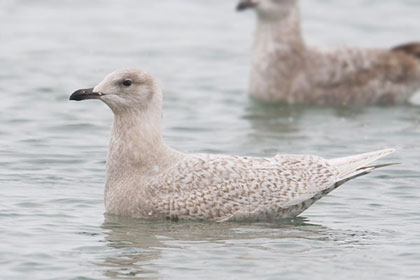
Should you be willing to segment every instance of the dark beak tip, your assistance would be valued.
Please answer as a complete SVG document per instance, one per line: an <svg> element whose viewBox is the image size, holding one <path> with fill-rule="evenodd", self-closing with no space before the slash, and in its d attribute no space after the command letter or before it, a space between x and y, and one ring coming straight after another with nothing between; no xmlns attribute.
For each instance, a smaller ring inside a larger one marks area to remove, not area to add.
<svg viewBox="0 0 420 280"><path fill-rule="evenodd" d="M243 4L244 3L239 3L236 7L236 11L242 11L246 9Z"/></svg>
<svg viewBox="0 0 420 280"><path fill-rule="evenodd" d="M81 89L76 91L70 96L69 100L74 101L81 101L87 99L91 99L97 97L99 97L99 94L94 92L92 88L88 88L90 89Z"/></svg>
<svg viewBox="0 0 420 280"><path fill-rule="evenodd" d="M79 95L79 97L74 93L70 96L69 100L72 101L80 101L83 99L81 99Z"/></svg>
<svg viewBox="0 0 420 280"><path fill-rule="evenodd" d="M247 9L254 8L255 6L255 4L251 2L241 2L236 6L236 10L239 11L243 11Z"/></svg>

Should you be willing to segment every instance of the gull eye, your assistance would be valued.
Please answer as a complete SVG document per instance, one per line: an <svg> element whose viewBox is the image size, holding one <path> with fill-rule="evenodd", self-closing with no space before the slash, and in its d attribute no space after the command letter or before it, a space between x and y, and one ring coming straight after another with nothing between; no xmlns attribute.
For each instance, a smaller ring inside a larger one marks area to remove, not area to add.
<svg viewBox="0 0 420 280"><path fill-rule="evenodd" d="M128 79L125 80L121 83L126 87L128 87L132 85L132 80Z"/></svg>

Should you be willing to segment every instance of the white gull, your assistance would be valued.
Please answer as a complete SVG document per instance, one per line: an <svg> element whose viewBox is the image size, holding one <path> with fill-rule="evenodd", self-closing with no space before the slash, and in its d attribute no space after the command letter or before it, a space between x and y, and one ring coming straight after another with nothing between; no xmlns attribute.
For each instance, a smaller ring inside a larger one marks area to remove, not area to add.
<svg viewBox="0 0 420 280"><path fill-rule="evenodd" d="M351 105L394 104L401 104L407 102L414 93L420 89L420 43L410 43L389 50L385 49L342 48L327 50L323 50L306 46L301 34L300 17L298 0L241 0L237 7L238 11L250 8L255 9L257 16L257 27L255 33L253 63L251 72L249 94L256 99L268 102L280 102L292 104Z"/></svg>
<svg viewBox="0 0 420 280"><path fill-rule="evenodd" d="M176 151L165 144L161 136L162 94L154 78L141 70L123 69L111 73L93 89L78 90L71 95L70 100L100 99L110 107L115 115L109 149L105 190L105 204L107 212L116 215L147 218L196 219L219 221L238 220L268 220L293 217L298 215L319 199L347 181L366 174L383 165L369 165L374 161L393 152L392 149L330 160L310 155L278 155L272 158L260 158L204 154L186 154Z"/></svg>

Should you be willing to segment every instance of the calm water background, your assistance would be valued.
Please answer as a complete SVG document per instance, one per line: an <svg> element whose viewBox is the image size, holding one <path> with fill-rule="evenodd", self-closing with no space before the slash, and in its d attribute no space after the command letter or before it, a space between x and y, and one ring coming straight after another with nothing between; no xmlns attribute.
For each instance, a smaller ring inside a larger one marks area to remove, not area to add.
<svg viewBox="0 0 420 280"><path fill-rule="evenodd" d="M254 19L252 13L238 14L234 12L235 1L160 0L156 1L0 0L0 279L7 279L300 279L420 279L420 177L420 107L413 106L340 109L308 107L267 106L250 101L246 94ZM269 156L279 153L311 153L333 157L390 147L396 147L399 151L388 159L404 164L385 169L347 184L312 207L296 220L281 224L227 224L155 222L104 216L103 193L105 160L112 117L111 111L99 102L70 103L67 98L75 89L93 86L113 69L127 66L142 67L160 78L165 91L164 112L164 136L172 146L183 151ZM310 43L320 45L358 45L368 47L388 47L407 41L420 40L420 2L416 0L366 0L342 1L303 0L302 5L305 36Z"/></svg>

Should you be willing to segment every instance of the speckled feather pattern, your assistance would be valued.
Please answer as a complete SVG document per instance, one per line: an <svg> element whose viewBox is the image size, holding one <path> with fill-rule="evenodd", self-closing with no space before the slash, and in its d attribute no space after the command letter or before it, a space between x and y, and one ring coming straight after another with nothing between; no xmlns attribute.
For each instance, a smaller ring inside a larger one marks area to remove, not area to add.
<svg viewBox="0 0 420 280"><path fill-rule="evenodd" d="M171 169L162 177L153 179L149 186L153 188L158 196L156 211L162 213L173 219L182 218L194 218L210 220L227 220L245 218L283 218L300 214L287 208L294 205L293 201L299 200L302 195L310 193L314 195L332 186L338 178L338 170L319 157L311 156L279 156L272 158L258 158L236 157L220 155L191 155Z"/></svg>
<svg viewBox="0 0 420 280"><path fill-rule="evenodd" d="M333 49L324 49L307 47L302 37L301 32L298 1L295 1L295 5L290 8L287 16L278 20L267 20L259 15L255 34L253 64L250 79L250 95L256 99L268 102L282 102L292 104L351 105L392 104L401 104L407 102L413 94L420 90L420 61L414 52L410 55L410 50L420 46L415 44L411 49L405 48L401 51L381 49L366 49L345 47Z"/></svg>
<svg viewBox="0 0 420 280"><path fill-rule="evenodd" d="M318 156L304 155L279 155L272 158L259 158L204 154L188 155L181 161L160 176L155 177L145 184L153 194L152 205L148 215L153 216L165 217L169 219L196 219L222 221L241 220L272 220L295 217L311 206L315 202L346 181L349 177L370 172L373 168L363 169L365 163L389 154L393 150L386 150L378 152L340 159L333 160L337 167L329 161Z"/></svg>

